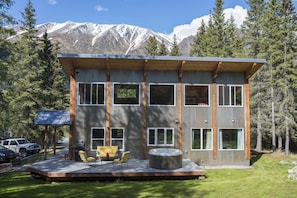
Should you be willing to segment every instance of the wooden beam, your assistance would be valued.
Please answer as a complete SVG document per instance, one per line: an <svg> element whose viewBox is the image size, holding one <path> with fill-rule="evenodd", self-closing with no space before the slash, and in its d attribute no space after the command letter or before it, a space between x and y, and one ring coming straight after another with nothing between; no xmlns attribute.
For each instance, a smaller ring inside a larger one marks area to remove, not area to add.
<svg viewBox="0 0 297 198"><path fill-rule="evenodd" d="M216 160L217 158L217 147L218 149L217 142L217 114L217 106L216 102L217 94L216 83L217 82L213 81L212 86L212 120L213 136L213 160Z"/></svg>
<svg viewBox="0 0 297 198"><path fill-rule="evenodd" d="M250 159L250 110L249 103L250 105L249 96L249 82L246 78L244 85L244 108L245 126L245 155L246 159Z"/></svg>
<svg viewBox="0 0 297 198"><path fill-rule="evenodd" d="M70 77L70 108L69 113L70 111L70 118L71 124L70 122L69 137L69 153L68 151L69 160L73 160L74 146L74 129L75 111L75 103L76 85L76 81L74 71L73 73Z"/></svg>
<svg viewBox="0 0 297 198"><path fill-rule="evenodd" d="M181 79L183 75L183 72L184 66L186 62L187 61L182 61L181 66L180 64L179 75L180 80Z"/></svg>
<svg viewBox="0 0 297 198"><path fill-rule="evenodd" d="M252 75L255 68L257 64L258 63L253 63L253 64L250 69L246 72L245 77L246 75L246 80L248 80Z"/></svg>
<svg viewBox="0 0 297 198"><path fill-rule="evenodd" d="M219 62L217 65L216 69L213 73L213 81L215 81L218 76L219 71L222 64L222 62Z"/></svg>
<svg viewBox="0 0 297 198"><path fill-rule="evenodd" d="M48 141L48 125L45 125L45 129L44 142L44 159L45 161L47 157L47 153Z"/></svg>
<svg viewBox="0 0 297 198"><path fill-rule="evenodd" d="M147 64L148 60L145 60L144 62L143 69L143 73L142 90L142 145L143 159L146 159L147 157L147 121L146 123L147 117L147 89L146 91L147 87L146 85L147 81Z"/></svg>
<svg viewBox="0 0 297 198"><path fill-rule="evenodd" d="M182 119L182 69L185 62L184 60L181 66L180 72L178 76L178 82L177 87L178 85L177 95L178 93L177 99L178 115L178 145L178 149L182 150Z"/></svg>
<svg viewBox="0 0 297 198"><path fill-rule="evenodd" d="M53 143L53 154L56 155L56 128L58 127L54 126L54 131L53 136L52 140L53 139L52 145Z"/></svg>
<svg viewBox="0 0 297 198"><path fill-rule="evenodd" d="M106 137L105 141L105 145L110 145L110 110L111 100L110 93L111 89L110 76L110 68L109 59L106 59L106 91L106 124L105 122L106 131L105 135Z"/></svg>

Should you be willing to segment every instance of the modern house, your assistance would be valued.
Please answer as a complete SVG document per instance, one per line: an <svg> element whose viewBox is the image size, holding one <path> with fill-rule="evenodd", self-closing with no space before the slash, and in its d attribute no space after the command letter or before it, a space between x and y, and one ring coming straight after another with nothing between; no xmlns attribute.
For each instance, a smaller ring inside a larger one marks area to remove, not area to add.
<svg viewBox="0 0 297 198"><path fill-rule="evenodd" d="M194 57L148 56L126 55L71 54L58 54L59 61L70 80L70 117L72 122L70 126L69 149L69 157L73 159L73 150L76 144L82 141L89 155L94 155L98 145L118 145L121 151L130 150L133 158L142 159L147 159L149 150L153 148L177 148L183 151L183 158L187 158L199 164L216 165L250 165L250 138L249 79L266 61L262 59Z"/></svg>

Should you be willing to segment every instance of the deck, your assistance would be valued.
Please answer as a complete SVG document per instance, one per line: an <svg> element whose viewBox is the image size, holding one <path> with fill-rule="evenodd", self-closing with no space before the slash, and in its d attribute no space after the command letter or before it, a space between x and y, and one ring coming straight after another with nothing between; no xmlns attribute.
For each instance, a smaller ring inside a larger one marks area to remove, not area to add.
<svg viewBox="0 0 297 198"><path fill-rule="evenodd" d="M182 168L171 170L166 170L150 168L148 160L130 159L127 164L114 164L110 161L101 161L88 163L80 162L76 162L72 160L66 160L62 158L53 158L45 160L33 164L27 169L32 175L32 176L44 178L48 181L81 181L90 180L101 181L128 180L146 180L169 179L198 179L205 178L205 170L193 162L187 159L183 159L182 164Z"/></svg>

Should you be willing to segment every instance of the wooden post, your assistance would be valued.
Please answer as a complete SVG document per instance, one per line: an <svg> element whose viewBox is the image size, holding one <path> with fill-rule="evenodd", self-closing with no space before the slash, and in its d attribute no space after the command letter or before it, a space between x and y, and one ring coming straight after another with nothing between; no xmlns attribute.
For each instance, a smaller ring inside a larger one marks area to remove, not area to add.
<svg viewBox="0 0 297 198"><path fill-rule="evenodd" d="M250 159L250 118L249 95L249 83L248 79L246 79L244 85L244 105L245 123L245 155L246 159Z"/></svg>
<svg viewBox="0 0 297 198"><path fill-rule="evenodd" d="M212 120L213 136L213 159L216 160L217 158L217 148L218 150L217 141L217 109L217 103L216 105L217 98L217 94L216 83L217 82L213 81L212 86Z"/></svg>
<svg viewBox="0 0 297 198"><path fill-rule="evenodd" d="M111 87L110 78L110 72L109 61L107 58L106 63L106 79L107 79L106 83L107 88L106 86L106 124L105 122L106 127L106 131L105 135L106 135L105 145L110 145L110 100L111 102L110 96L110 92L111 90L110 85Z"/></svg>
<svg viewBox="0 0 297 198"><path fill-rule="evenodd" d="M56 155L56 126L54 126L54 131L53 136L52 140L53 138L53 154Z"/></svg>
<svg viewBox="0 0 297 198"><path fill-rule="evenodd" d="M147 157L147 125L146 121L147 117L146 113L147 107L147 91L146 82L147 76L146 65L147 61L146 59L144 63L143 74L142 91L142 143L143 159L146 159Z"/></svg>
<svg viewBox="0 0 297 198"><path fill-rule="evenodd" d="M48 141L48 125L45 125L45 129L44 142L44 161L47 157L47 153Z"/></svg>
<svg viewBox="0 0 297 198"><path fill-rule="evenodd" d="M178 74L178 82L177 86L178 86L177 94L178 94L177 98L178 116L178 149L182 150L182 117L182 84L183 71L185 63L187 62L183 61L182 60Z"/></svg>
<svg viewBox="0 0 297 198"><path fill-rule="evenodd" d="M74 74L74 71L73 73L70 77L70 111L70 118L71 124L70 122L69 139L69 150L68 154L69 160L73 160L74 150L74 136L73 138L74 132L74 128L75 110L75 102L76 82Z"/></svg>

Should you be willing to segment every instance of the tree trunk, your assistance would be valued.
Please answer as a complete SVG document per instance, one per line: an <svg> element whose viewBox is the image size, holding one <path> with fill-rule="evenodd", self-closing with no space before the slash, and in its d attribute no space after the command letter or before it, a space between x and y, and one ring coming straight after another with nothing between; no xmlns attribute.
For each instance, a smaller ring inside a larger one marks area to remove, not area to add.
<svg viewBox="0 0 297 198"><path fill-rule="evenodd" d="M286 114L285 119L286 128L285 137L285 156L289 156L289 147L290 137L289 132L288 119L287 121L288 117Z"/></svg>
<svg viewBox="0 0 297 198"><path fill-rule="evenodd" d="M272 147L274 153L276 150L276 140L275 125L275 121L274 106L274 100L273 102L274 98L273 100L274 96L274 92L273 87L271 87L271 91L272 107L271 109L272 113L271 111L272 115L271 113L272 119L271 117L272 121Z"/></svg>
<svg viewBox="0 0 297 198"><path fill-rule="evenodd" d="M261 115L260 108L260 104L258 104L257 107L257 115L258 113L257 118L257 137L256 150L258 151L262 151L262 140L261 125Z"/></svg>
<svg viewBox="0 0 297 198"><path fill-rule="evenodd" d="M280 151L281 152L283 148L282 145L282 137L280 133L278 136L278 151Z"/></svg>

